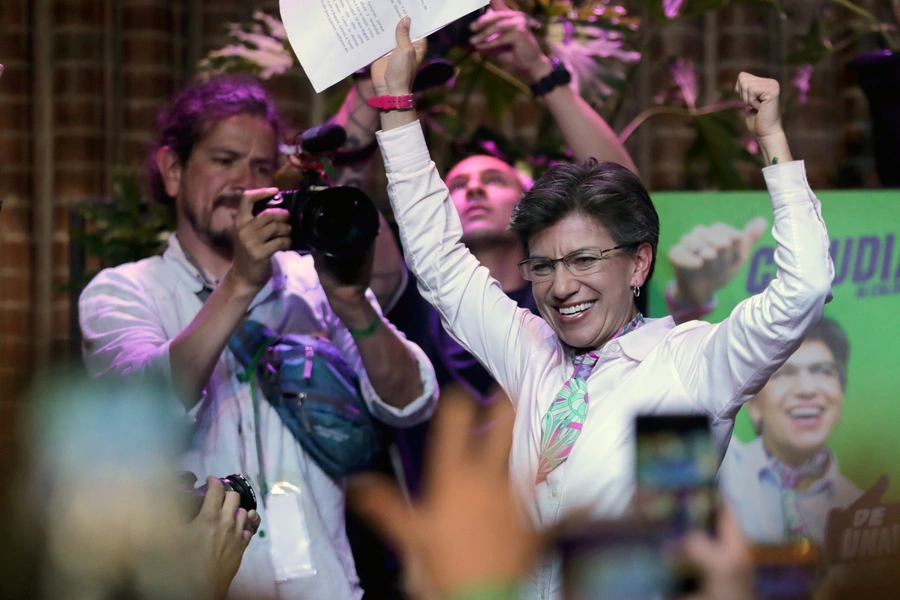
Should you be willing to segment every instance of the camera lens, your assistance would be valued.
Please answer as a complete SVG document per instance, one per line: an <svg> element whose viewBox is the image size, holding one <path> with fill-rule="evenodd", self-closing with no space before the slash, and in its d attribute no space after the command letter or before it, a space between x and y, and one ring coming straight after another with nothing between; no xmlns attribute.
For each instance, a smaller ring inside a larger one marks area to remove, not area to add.
<svg viewBox="0 0 900 600"><path fill-rule="evenodd" d="M378 232L379 223L377 209L365 193L354 187L334 187L316 192L309 200L304 212L303 225L307 230L307 241L312 248L329 256L344 258L359 258L367 253Z"/></svg>
<svg viewBox="0 0 900 600"><path fill-rule="evenodd" d="M255 494L249 482L240 474L233 474L221 479L226 491L234 491L238 493L240 497L240 507L248 511L257 509L257 503Z"/></svg>
<svg viewBox="0 0 900 600"><path fill-rule="evenodd" d="M315 214L310 216L314 219L313 230L314 236L334 241L338 243L344 242L352 233L355 219L356 206L352 204L346 207L341 207L350 210L341 210L334 207L324 207Z"/></svg>
<svg viewBox="0 0 900 600"><path fill-rule="evenodd" d="M180 481L179 490L184 493L185 508L188 518L193 519L198 515L208 490L207 483L199 487L193 487L197 480L195 473L187 471L176 473ZM257 503L255 493L252 487L245 477L240 474L233 474L223 478L219 478L223 485L225 491L233 491L239 493L240 507L248 511L257 509Z"/></svg>

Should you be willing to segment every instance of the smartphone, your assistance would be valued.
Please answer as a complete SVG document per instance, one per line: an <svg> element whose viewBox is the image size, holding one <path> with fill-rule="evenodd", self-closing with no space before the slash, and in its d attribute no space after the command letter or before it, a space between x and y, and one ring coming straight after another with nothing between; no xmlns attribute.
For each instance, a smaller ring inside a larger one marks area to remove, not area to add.
<svg viewBox="0 0 900 600"><path fill-rule="evenodd" d="M636 507L638 516L646 521L665 523L680 534L696 529L714 532L718 495L716 477L719 461L712 439L709 418L697 415L639 415L635 421L636 453Z"/></svg>
<svg viewBox="0 0 900 600"><path fill-rule="evenodd" d="M753 545L750 549L754 564L756 597L760 600L794 600L811 598L818 587L825 572L822 557L816 547L806 539L781 544Z"/></svg>
<svg viewBox="0 0 900 600"><path fill-rule="evenodd" d="M676 597L679 585L678 565L671 560L672 554L668 549L677 541L676 532L662 523L619 520L593 522L563 534L558 545L562 556L564 599L569 600L660 600Z"/></svg>

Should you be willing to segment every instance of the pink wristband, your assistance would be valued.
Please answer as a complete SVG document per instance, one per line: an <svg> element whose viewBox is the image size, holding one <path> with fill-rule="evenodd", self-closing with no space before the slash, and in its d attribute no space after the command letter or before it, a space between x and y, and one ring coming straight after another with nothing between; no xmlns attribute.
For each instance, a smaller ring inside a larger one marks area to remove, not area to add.
<svg viewBox="0 0 900 600"><path fill-rule="evenodd" d="M692 320L698 320L710 314L716 309L718 302L717 298L714 294L710 301L706 303L694 304L685 304L679 301L674 295L673 291L675 283L672 279L666 287L664 296L666 305L669 313L677 323L683 323Z"/></svg>
<svg viewBox="0 0 900 600"><path fill-rule="evenodd" d="M405 94L407 95L395 96L389 95L373 96L366 99L366 104L371 107L382 110L404 110L414 108L413 94Z"/></svg>

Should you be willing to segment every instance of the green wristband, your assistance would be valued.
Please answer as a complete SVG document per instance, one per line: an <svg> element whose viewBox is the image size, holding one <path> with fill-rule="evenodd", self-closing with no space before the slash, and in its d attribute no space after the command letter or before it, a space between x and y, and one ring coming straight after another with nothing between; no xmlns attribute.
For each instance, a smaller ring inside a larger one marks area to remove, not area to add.
<svg viewBox="0 0 900 600"><path fill-rule="evenodd" d="M518 592L518 585L514 583L500 582L489 584L483 584L472 586L467 586L448 595L442 600L515 600Z"/></svg>
<svg viewBox="0 0 900 600"><path fill-rule="evenodd" d="M376 314L375 317L370 325L364 329L353 329L348 327L348 331L354 339L359 340L367 338L375 334L378 330L382 322L380 315Z"/></svg>

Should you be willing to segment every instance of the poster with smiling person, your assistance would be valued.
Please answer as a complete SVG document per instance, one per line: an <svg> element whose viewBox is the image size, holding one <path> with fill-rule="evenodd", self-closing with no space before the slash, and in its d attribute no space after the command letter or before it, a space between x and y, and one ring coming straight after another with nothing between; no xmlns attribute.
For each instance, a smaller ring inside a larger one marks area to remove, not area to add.
<svg viewBox="0 0 900 600"><path fill-rule="evenodd" d="M840 420L843 411L849 348L847 337L842 328L835 320L825 317L807 336L802 344L752 400L745 405L757 437L746 444L734 439L726 454L720 470L720 487L725 498L734 506L743 529L754 541L765 543L807 538L823 546L827 516L832 508L846 508L863 493L853 482L842 474L835 453L825 445Z"/></svg>
<svg viewBox="0 0 900 600"><path fill-rule="evenodd" d="M823 547L829 511L850 507L885 474L889 482L900 482L900 444L896 425L900 422L900 372L892 362L900 350L900 193L893 191L820 192L835 271L832 301L826 305L824 318L756 396L739 413L733 438L719 472L721 494L734 506L745 534L756 543L781 543L804 538ZM771 211L764 194L749 192L695 194L660 193L653 196L661 221L660 254L664 254L650 287L650 312L654 317L670 313L680 322L699 318L718 323L740 303L766 286L775 275L775 244L770 232L771 222L762 217ZM900 483L889 484L882 501L900 501Z"/></svg>

